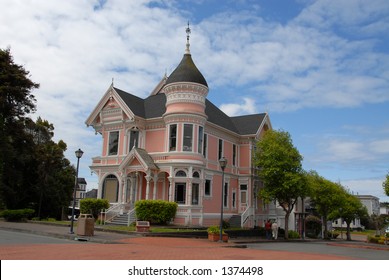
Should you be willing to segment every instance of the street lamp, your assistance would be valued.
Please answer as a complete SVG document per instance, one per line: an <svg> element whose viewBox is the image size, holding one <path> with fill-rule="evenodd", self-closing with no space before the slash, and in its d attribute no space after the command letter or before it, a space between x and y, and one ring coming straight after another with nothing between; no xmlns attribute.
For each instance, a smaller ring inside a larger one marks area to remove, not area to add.
<svg viewBox="0 0 389 280"><path fill-rule="evenodd" d="M223 206L224 190L224 171L227 164L227 159L224 157L223 157L219 159L219 163L222 170L222 177L221 194L221 209L220 226L220 238L219 242L222 242L223 221L223 210L224 204Z"/></svg>
<svg viewBox="0 0 389 280"><path fill-rule="evenodd" d="M77 162L76 175L75 184L73 192L73 203L72 210L71 223L70 234L74 234L73 228L74 220L75 205L76 199L76 191L78 184L78 179L79 165L79 161L82 156L84 152L80 149L79 148L76 152L75 150L75 154L77 158Z"/></svg>

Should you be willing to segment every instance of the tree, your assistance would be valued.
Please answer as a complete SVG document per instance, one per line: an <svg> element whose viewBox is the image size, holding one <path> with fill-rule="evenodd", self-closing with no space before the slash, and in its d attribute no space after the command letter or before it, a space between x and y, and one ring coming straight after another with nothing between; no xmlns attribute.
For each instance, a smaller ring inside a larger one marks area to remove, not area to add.
<svg viewBox="0 0 389 280"><path fill-rule="evenodd" d="M269 202L275 199L282 208L285 213L285 239L288 239L288 227L289 217L299 197L306 197L308 190L301 162L303 158L295 147L294 147L289 133L281 131L268 130L257 144L257 149L254 158L254 163L258 168L258 174L264 184L264 188L259 191L259 195L263 200Z"/></svg>
<svg viewBox="0 0 389 280"><path fill-rule="evenodd" d="M51 139L54 135L54 126L46 120L43 120L39 117L29 130L32 134L34 139L35 149L36 168L38 181L33 187L35 194L34 203L36 206L36 212L39 218L48 216L60 218L61 216L62 208L67 207L71 199L74 186L75 170L70 164L69 160L63 156L67 148L67 144L60 139L57 143Z"/></svg>
<svg viewBox="0 0 389 280"><path fill-rule="evenodd" d="M34 83L28 78L29 72L22 67L14 63L9 49L5 50L0 49L0 149L0 200L4 206L13 209L20 208L27 203L30 192L23 190L23 186L35 178L25 175L25 171L34 167L32 163L33 159L32 155L32 137L24 130L26 123L31 121L27 115L36 111L35 98L30 91L39 88L39 84Z"/></svg>
<svg viewBox="0 0 389 280"><path fill-rule="evenodd" d="M310 195L311 201L318 214L323 218L324 230L324 238L328 238L328 231L327 222L331 213L337 210L341 207L343 189L339 185L328 180L320 176L314 171L310 171L307 175L307 180L311 190Z"/></svg>
<svg viewBox="0 0 389 280"><path fill-rule="evenodd" d="M341 218L342 222L346 222L347 240L351 242L351 229L350 224L356 219L364 217L368 215L366 208L357 197L348 193L343 187L343 192L340 194L341 200L340 208L336 210L331 213L332 218Z"/></svg>
<svg viewBox="0 0 389 280"><path fill-rule="evenodd" d="M386 176L386 178L384 182L383 181L383 186L385 194L388 196L389 196L389 172Z"/></svg>
<svg viewBox="0 0 389 280"><path fill-rule="evenodd" d="M64 156L67 146L62 140L57 143L52 140L54 133L54 126L47 121L40 118L35 122L27 115L35 111L35 98L30 92L40 86L28 78L29 73L22 67L15 64L9 50L0 50L0 138L1 142L0 149L0 201L3 207L10 209L34 208L39 217L43 216L60 217L62 207L69 205L74 184L75 169Z"/></svg>

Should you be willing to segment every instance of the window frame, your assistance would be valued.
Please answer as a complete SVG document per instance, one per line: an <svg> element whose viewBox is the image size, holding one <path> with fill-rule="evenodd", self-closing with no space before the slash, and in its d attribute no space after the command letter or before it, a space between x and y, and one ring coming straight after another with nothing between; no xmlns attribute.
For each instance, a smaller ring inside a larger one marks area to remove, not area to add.
<svg viewBox="0 0 389 280"><path fill-rule="evenodd" d="M120 131L118 130L114 130L116 131L111 131L109 132L108 141L108 146L107 155L110 156L114 156L118 155L119 151L119 147ZM113 135L116 134L116 144L114 141L112 135ZM115 152L111 152L115 145L116 147Z"/></svg>

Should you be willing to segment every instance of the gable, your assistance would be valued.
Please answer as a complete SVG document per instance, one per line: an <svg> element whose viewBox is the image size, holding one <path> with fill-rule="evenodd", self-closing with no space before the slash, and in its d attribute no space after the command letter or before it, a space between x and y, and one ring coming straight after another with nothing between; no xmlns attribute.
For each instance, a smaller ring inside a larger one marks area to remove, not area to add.
<svg viewBox="0 0 389 280"><path fill-rule="evenodd" d="M96 128L97 126L101 126L102 124L120 121L124 121L130 119L131 121L134 117L134 114L123 101L116 91L111 85L97 105L85 122L87 126L92 126Z"/></svg>

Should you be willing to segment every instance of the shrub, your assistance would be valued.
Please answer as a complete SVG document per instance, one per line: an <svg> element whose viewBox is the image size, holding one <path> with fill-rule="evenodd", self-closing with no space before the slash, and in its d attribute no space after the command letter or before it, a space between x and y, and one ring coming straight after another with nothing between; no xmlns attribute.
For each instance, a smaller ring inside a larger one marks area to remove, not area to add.
<svg viewBox="0 0 389 280"><path fill-rule="evenodd" d="M288 233L288 237L291 239L296 239L300 238L300 236L298 232L291 230L289 230Z"/></svg>
<svg viewBox="0 0 389 280"><path fill-rule="evenodd" d="M102 209L108 209L109 207L109 200L105 199L86 198L81 200L80 201L80 213L85 214L92 214L95 220L97 219Z"/></svg>
<svg viewBox="0 0 389 280"><path fill-rule="evenodd" d="M217 226L216 225L208 227L207 232L210 234L220 234L220 226ZM223 235L225 233L223 229L222 232Z"/></svg>
<svg viewBox="0 0 389 280"><path fill-rule="evenodd" d="M178 205L177 203L160 200L142 200L136 202L135 207L136 215L139 220L149 221L150 223L165 224L170 221L175 217L177 211Z"/></svg>
<svg viewBox="0 0 389 280"><path fill-rule="evenodd" d="M31 218L35 211L36 210L30 209L17 209L15 210L4 210L1 214L1 215L6 221L13 222L24 221Z"/></svg>

